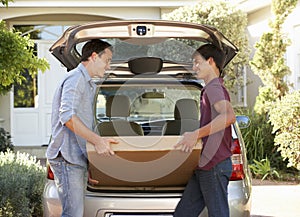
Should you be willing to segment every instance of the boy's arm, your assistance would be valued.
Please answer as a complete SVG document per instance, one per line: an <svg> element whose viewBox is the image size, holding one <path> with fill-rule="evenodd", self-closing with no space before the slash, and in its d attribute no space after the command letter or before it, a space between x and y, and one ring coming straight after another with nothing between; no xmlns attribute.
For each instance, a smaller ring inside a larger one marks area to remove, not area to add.
<svg viewBox="0 0 300 217"><path fill-rule="evenodd" d="M226 100L221 100L214 104L214 106L215 110L220 114L215 118L208 124L204 126L197 130L195 131L198 131L198 139L200 139L204 137L217 132L224 129L232 124L236 121L236 117L234 111L230 102Z"/></svg>
<svg viewBox="0 0 300 217"><path fill-rule="evenodd" d="M182 151L187 152L191 152L200 139L209 135L217 132L224 129L234 123L236 119L234 111L230 102L226 100L221 100L214 104L215 111L216 110L219 114L219 115L206 125L192 132L187 132L183 134L183 138L175 145L175 149L176 148L180 147Z"/></svg>

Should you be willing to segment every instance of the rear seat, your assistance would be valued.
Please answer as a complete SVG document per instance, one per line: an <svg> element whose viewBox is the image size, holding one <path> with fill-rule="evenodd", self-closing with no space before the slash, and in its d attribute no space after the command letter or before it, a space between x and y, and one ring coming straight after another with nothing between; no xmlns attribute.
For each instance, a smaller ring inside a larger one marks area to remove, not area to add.
<svg viewBox="0 0 300 217"><path fill-rule="evenodd" d="M106 102L106 116L110 118L108 122L102 122L98 124L97 128L99 135L104 136L143 136L144 134L142 127L137 123L130 121L127 120L130 114L130 98L124 95L112 95L114 96L109 96Z"/></svg>
<svg viewBox="0 0 300 217"><path fill-rule="evenodd" d="M182 135L184 132L193 131L199 128L200 124L199 115L199 111L196 100L190 99L181 99L176 102L174 112L174 119L176 120L167 121L164 127L163 132L164 135Z"/></svg>

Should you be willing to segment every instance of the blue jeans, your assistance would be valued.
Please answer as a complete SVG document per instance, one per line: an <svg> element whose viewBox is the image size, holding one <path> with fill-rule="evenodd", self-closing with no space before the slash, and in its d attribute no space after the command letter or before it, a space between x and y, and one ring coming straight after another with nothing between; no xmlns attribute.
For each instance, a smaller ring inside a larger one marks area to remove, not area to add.
<svg viewBox="0 0 300 217"><path fill-rule="evenodd" d="M228 194L227 188L232 171L232 163L230 158L228 158L221 162L214 167L210 170L195 170L186 187L182 196L182 197L175 210L174 217L198 217L198 216L206 206L208 210L209 217L229 217Z"/></svg>
<svg viewBox="0 0 300 217"><path fill-rule="evenodd" d="M48 160L55 177L55 182L58 189L59 198L60 198L62 206L62 217L82 217L84 212L84 203L85 193L87 182L87 169L81 166L68 163L63 157L58 157L55 159L50 159Z"/></svg>

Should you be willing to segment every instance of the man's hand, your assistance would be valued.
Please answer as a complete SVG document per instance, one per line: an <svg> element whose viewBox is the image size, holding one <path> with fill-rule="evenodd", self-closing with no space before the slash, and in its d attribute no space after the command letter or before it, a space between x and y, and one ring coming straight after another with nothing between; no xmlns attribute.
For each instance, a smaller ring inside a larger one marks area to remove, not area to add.
<svg viewBox="0 0 300 217"><path fill-rule="evenodd" d="M120 143L116 140L111 138L100 137L94 145L96 151L99 155L103 155L110 156L114 155L114 151L111 148L110 144L115 144Z"/></svg>
<svg viewBox="0 0 300 217"><path fill-rule="evenodd" d="M193 149L198 142L198 131L196 130L192 132L187 132L183 134L182 138L180 140L174 147L176 150L176 148L180 148L182 152L192 152Z"/></svg>

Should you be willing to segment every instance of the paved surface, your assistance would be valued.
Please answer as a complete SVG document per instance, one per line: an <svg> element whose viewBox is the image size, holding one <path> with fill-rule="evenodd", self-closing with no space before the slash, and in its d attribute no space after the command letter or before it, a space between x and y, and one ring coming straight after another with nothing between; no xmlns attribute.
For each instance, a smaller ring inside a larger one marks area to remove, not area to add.
<svg viewBox="0 0 300 217"><path fill-rule="evenodd" d="M253 192L252 207L251 213L251 217L300 217L300 185L257 185L252 188Z"/></svg>

